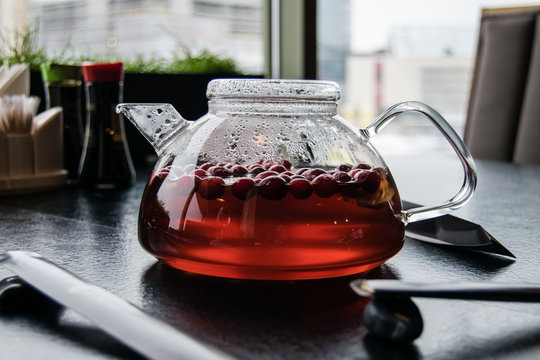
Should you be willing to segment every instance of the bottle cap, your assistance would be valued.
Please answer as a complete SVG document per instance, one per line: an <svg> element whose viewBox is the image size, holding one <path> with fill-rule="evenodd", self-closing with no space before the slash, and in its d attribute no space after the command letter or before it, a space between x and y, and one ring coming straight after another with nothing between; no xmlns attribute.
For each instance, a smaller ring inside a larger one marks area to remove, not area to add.
<svg viewBox="0 0 540 360"><path fill-rule="evenodd" d="M42 63L40 66L41 73L43 82L62 82L71 80L75 80L77 81L82 79L81 67L74 65L68 65L52 63Z"/></svg>
<svg viewBox="0 0 540 360"><path fill-rule="evenodd" d="M84 82L119 82L123 81L124 74L123 63L121 62L117 62L113 63L82 63L82 70Z"/></svg>

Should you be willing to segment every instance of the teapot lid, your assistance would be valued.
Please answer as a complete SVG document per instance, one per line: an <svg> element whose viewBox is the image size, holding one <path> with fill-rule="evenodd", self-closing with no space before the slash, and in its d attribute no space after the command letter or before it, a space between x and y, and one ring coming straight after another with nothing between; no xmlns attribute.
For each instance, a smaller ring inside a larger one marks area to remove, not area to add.
<svg viewBox="0 0 540 360"><path fill-rule="evenodd" d="M293 80L271 79L215 79L208 84L207 91L207 95L208 99L217 98L239 97L244 98L279 98L309 100L315 100L336 101L340 99L340 89L338 84L332 81L310 80Z"/></svg>

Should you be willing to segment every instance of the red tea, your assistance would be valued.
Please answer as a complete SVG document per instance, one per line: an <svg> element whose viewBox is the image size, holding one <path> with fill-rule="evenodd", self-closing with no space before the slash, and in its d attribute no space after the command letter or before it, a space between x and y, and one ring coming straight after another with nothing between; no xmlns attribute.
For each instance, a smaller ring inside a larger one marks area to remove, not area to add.
<svg viewBox="0 0 540 360"><path fill-rule="evenodd" d="M191 272L229 278L282 280L287 279L308 279L341 276L366 271L379 265L399 251L403 244L404 225L400 218L400 200L392 179L381 169L372 169L361 165L328 171L321 169L302 169L290 172L290 163L285 166L251 166L247 168L240 166L193 166L182 169L168 167L152 175L142 200L139 227L139 235L142 246L149 252L171 266Z"/></svg>

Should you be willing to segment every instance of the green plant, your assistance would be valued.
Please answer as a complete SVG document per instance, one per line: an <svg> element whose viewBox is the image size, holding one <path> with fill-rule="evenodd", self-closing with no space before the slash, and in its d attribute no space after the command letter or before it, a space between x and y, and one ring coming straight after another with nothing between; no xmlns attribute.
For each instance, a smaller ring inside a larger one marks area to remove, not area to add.
<svg viewBox="0 0 540 360"><path fill-rule="evenodd" d="M38 69L41 62L51 61L45 48L37 45L37 29L27 28L21 31L13 31L9 33L4 33L0 35L2 45L0 48L0 65L11 65L23 63L29 64L32 69Z"/></svg>
<svg viewBox="0 0 540 360"><path fill-rule="evenodd" d="M232 58L211 54L207 49L195 54L183 47L181 51L175 51L170 58L154 55L146 56L142 54L137 54L132 57L127 57L116 54L98 54L79 56L67 55L71 48L69 44L57 55L53 56L49 55L45 47L38 45L37 36L37 29L27 28L20 32L13 32L9 34L1 34L2 45L0 51L0 65L5 64L10 65L22 63L26 63L34 70L38 70L41 63L54 63L76 65L86 61L93 62L103 62L120 61L124 62L126 72L137 73L166 73L171 74L182 73L199 74L203 73L210 74L224 73L231 74L242 74Z"/></svg>

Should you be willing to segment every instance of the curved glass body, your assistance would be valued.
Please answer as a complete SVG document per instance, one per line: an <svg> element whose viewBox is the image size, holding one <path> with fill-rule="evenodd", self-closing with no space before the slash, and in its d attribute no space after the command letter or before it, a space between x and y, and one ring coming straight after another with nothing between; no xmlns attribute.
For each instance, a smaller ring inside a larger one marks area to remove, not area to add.
<svg viewBox="0 0 540 360"><path fill-rule="evenodd" d="M337 115L338 86L330 82L304 82L296 81L273 83L269 81L223 80L211 83L208 91L209 113L181 130L164 148L143 195L139 223L139 240L146 250L164 262L179 269L207 275L246 279L308 279L341 276L366 271L379 265L398 252L403 244L405 224L402 215L400 198L390 172L363 132L353 128Z"/></svg>

